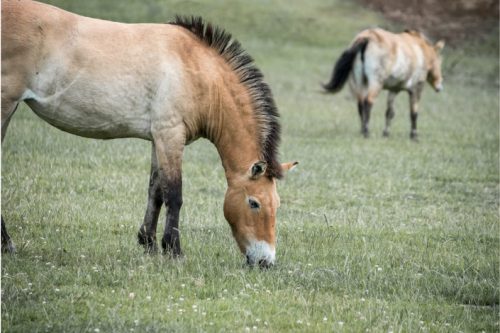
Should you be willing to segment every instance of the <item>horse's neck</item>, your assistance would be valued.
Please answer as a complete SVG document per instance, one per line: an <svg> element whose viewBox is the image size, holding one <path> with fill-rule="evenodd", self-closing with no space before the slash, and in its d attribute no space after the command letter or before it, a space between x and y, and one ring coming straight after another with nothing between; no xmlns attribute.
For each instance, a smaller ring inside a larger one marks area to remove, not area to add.
<svg viewBox="0 0 500 333"><path fill-rule="evenodd" d="M251 165L261 159L256 122L252 109L244 108L223 109L218 111L223 113L211 118L218 120L209 124L211 128L207 128L207 137L216 147L219 153L225 172L228 183L233 178L246 175Z"/></svg>

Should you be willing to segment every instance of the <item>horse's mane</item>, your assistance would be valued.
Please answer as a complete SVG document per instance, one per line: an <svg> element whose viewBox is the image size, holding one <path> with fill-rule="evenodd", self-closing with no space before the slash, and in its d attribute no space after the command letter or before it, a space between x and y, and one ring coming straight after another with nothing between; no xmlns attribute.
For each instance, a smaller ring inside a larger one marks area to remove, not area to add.
<svg viewBox="0 0 500 333"><path fill-rule="evenodd" d="M411 35L417 36L423 39L427 44L432 45L433 45L433 41L427 36L427 34L420 30L416 29L406 29L405 28L404 33L407 33Z"/></svg>
<svg viewBox="0 0 500 333"><path fill-rule="evenodd" d="M270 88L263 80L263 75L255 65L251 56L244 50L239 42L232 38L231 34L218 27L206 22L200 17L188 17L176 16L174 21L168 23L183 27L193 33L210 47L216 50L227 62L239 77L241 83L245 85L249 91L254 107L255 118L259 126L261 135L260 140L261 152L263 160L267 162L267 175L278 179L282 177L282 169L277 159L279 140L280 142L280 125L278 121L279 115Z"/></svg>

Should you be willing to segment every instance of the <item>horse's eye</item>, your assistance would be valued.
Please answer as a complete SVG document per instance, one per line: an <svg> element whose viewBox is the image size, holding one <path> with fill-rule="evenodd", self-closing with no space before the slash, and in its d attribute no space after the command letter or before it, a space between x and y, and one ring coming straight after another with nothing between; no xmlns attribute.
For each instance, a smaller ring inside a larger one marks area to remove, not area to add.
<svg viewBox="0 0 500 333"><path fill-rule="evenodd" d="M260 208L260 204L254 199L250 198L248 200L249 205L252 210L255 210Z"/></svg>

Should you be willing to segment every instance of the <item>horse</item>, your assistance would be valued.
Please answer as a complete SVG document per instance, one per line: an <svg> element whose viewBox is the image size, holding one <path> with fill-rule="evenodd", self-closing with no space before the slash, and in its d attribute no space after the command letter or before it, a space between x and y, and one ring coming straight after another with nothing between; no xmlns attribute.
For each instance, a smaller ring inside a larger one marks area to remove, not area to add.
<svg viewBox="0 0 500 333"><path fill-rule="evenodd" d="M443 89L441 67L441 51L446 43L442 39L433 45L421 32L413 30L406 30L402 33L397 34L378 28L361 31L354 39L348 49L344 51L336 63L329 83L322 85L327 92L335 93L341 90L348 78L351 91L357 100L358 111L361 121L361 132L365 137L369 137L368 125L372 106L376 98L382 89L388 90L388 105L385 115L385 125L383 136L388 138L390 123L394 116L393 102L397 94L403 90L408 91L410 98L410 113L411 127L410 138L416 141L418 137L417 132L417 122L419 101L426 81L438 92Z"/></svg>
<svg viewBox="0 0 500 333"><path fill-rule="evenodd" d="M137 138L152 141L151 165L146 212L137 237L147 253L157 253L156 229L161 206L166 206L166 221L161 243L164 253L176 258L183 256L180 243L179 214L182 204L182 158L184 147L199 138L206 138L215 145L221 160L227 181L223 210L237 244L248 264L269 267L275 263L275 237L276 214L280 199L276 189L277 181L298 162L279 164L278 147L280 140L279 114L270 89L252 58L228 32L197 17L177 17L167 24L129 24L84 17L53 6L32 1L3 0L2 5L1 39L2 47L1 129L3 141L10 120L20 102L25 102L35 114L58 129L79 136L98 139ZM2 217L2 248L12 253L15 249Z"/></svg>

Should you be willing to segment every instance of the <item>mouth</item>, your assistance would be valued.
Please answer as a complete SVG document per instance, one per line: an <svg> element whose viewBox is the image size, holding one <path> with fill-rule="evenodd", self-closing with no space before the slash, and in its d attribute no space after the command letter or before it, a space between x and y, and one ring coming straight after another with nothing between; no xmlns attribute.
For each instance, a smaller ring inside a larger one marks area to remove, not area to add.
<svg viewBox="0 0 500 333"><path fill-rule="evenodd" d="M259 260L258 260L257 264L260 269L268 269L274 266L274 262L269 261L265 259L261 259ZM256 265L255 261L250 258L250 256L246 255L246 264L251 267L257 266Z"/></svg>

